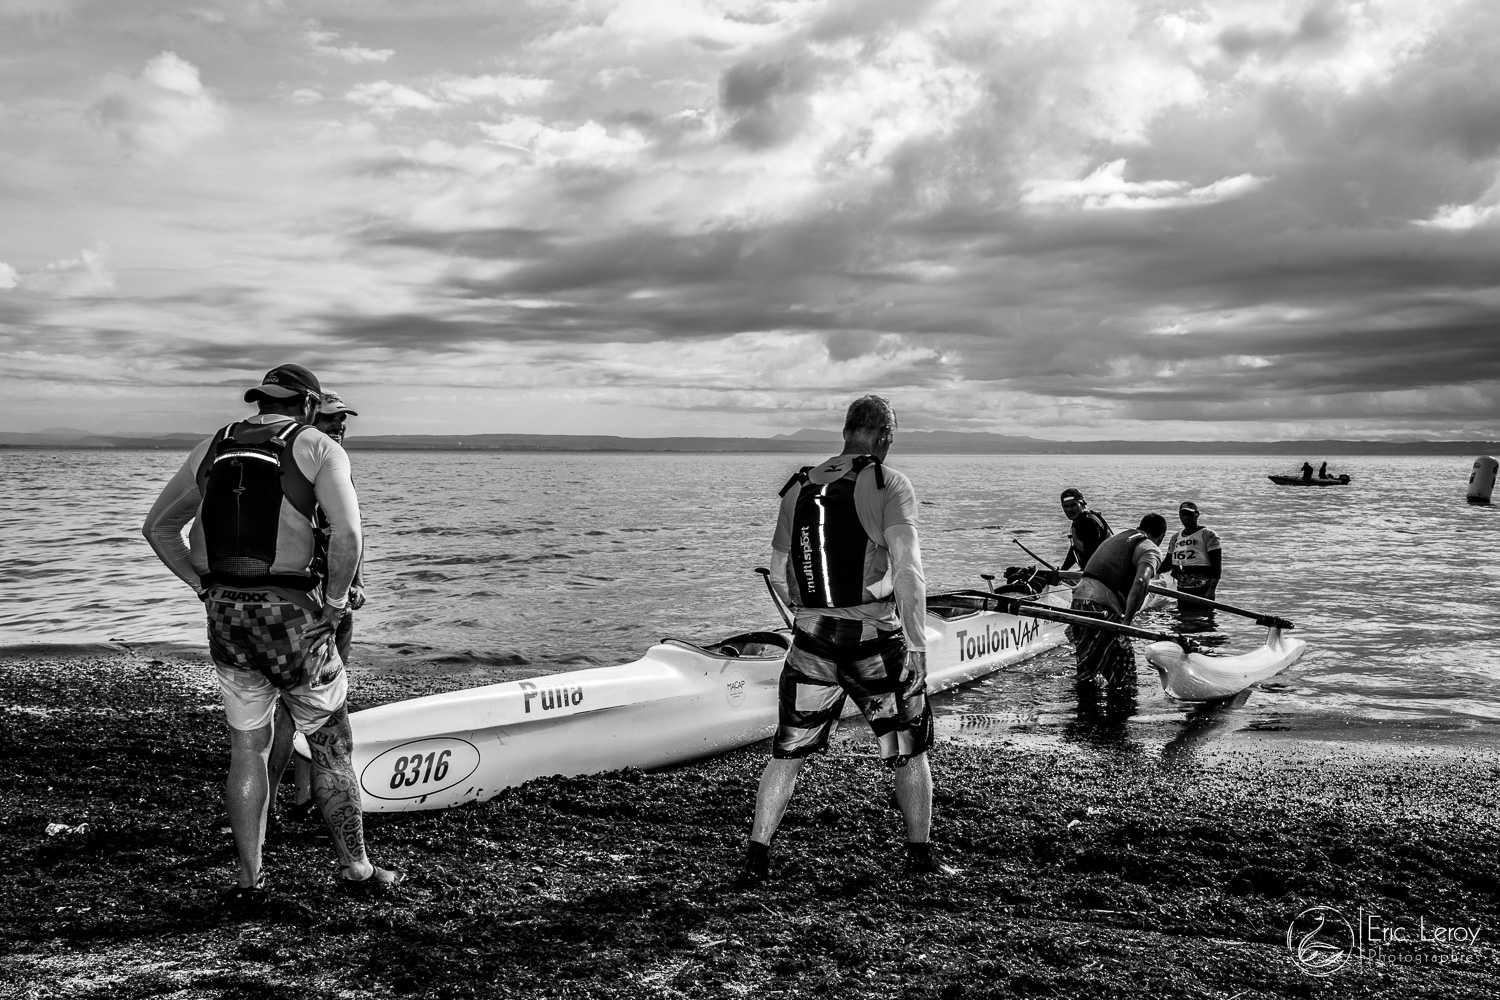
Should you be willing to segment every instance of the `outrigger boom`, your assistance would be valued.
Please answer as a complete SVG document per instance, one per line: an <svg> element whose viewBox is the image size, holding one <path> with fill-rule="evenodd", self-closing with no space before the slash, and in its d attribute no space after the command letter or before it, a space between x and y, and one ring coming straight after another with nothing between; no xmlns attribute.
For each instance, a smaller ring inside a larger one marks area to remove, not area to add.
<svg viewBox="0 0 1500 1000"><path fill-rule="evenodd" d="M1295 627L1292 622L1282 617L1253 611L1179 591L1148 585L1148 592L1170 597L1179 601L1220 610L1254 620L1257 624L1270 628L1290 630Z"/></svg>
<svg viewBox="0 0 1500 1000"><path fill-rule="evenodd" d="M979 610L992 610L1011 615L1034 618L1091 628L1097 628L1145 640L1174 642L1186 649L1191 648L1187 638L1179 634L1145 629L1108 620L1100 613L1060 609L1024 599L980 591L963 591L949 596L956 599L969 598L976 602L974 606ZM1175 591L1152 587L1153 592L1175 595Z"/></svg>

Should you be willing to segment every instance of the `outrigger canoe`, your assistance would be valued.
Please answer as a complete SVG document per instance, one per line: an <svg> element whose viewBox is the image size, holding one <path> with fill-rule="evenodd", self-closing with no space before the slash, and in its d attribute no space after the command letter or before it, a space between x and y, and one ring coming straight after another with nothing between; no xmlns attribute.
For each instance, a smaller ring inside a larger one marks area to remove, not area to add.
<svg viewBox="0 0 1500 1000"><path fill-rule="evenodd" d="M359 711L349 716L354 736L353 760L365 812L442 809L492 797L502 789L540 776L585 774L630 767L652 770L718 754L770 737L776 726L778 677L791 640L789 631L751 631L706 644L666 637L633 663L562 673L427 696ZM963 593L929 595L926 615L929 691L936 694L1065 643L1063 624L1002 612ZM1066 608L1071 594L1068 587L1052 587L1021 598L1021 606Z"/></svg>

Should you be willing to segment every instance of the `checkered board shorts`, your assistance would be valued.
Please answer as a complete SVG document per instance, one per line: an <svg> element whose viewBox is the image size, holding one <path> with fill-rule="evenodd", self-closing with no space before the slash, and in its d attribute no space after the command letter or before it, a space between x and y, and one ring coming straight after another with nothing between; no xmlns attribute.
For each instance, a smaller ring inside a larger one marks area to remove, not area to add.
<svg viewBox="0 0 1500 1000"><path fill-rule="evenodd" d="M335 653L332 629L320 635L310 632L318 617L299 606L287 603L230 603L210 599L207 604L209 645L214 662L230 667L256 671L281 690L293 688L310 679L318 679Z"/></svg>
<svg viewBox="0 0 1500 1000"><path fill-rule="evenodd" d="M1076 676L1077 681L1090 681L1099 676L1108 685L1135 684L1135 653L1129 637L1108 631L1073 624L1069 631L1075 648ZM1072 610L1105 612L1111 621L1123 621L1123 617L1107 605L1087 600L1073 600Z"/></svg>
<svg viewBox="0 0 1500 1000"><path fill-rule="evenodd" d="M906 662L906 647L903 631L878 632L874 639L861 641L862 622L818 617L807 624L799 620L780 679L778 727L773 747L773 758L792 759L826 751L832 731L842 713L846 697L852 697L872 729L883 760L894 768L927 751L934 742L933 718L924 687L909 691L901 684Z"/></svg>

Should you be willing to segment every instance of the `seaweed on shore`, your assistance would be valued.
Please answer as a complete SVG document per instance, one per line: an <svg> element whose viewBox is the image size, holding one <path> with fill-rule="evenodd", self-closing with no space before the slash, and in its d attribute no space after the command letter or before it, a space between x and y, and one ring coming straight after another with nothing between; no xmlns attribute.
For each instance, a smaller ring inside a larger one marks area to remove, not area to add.
<svg viewBox="0 0 1500 1000"><path fill-rule="evenodd" d="M1344 750L1264 766L1167 768L1142 754L946 745L935 752L937 839L962 876L938 881L905 876L889 778L856 725L807 770L773 852L776 878L754 893L733 891L764 747L674 771L543 779L451 811L367 816L372 855L415 872L408 886L386 901L357 902L335 891L333 852L314 826L288 820L265 853L275 903L253 920L231 920L215 906L216 892L230 882L234 858L220 799L228 755L211 675L201 664L124 655L84 659L0 661L0 842L10 869L0 881L0 997L337 997L349 995L627 997L827 996L848 997L1486 997L1500 978L1500 844L1495 757L1405 754L1386 758ZM1286 946L1289 922L1316 905L1379 914L1389 927L1479 927L1480 942L1400 941L1323 979L1299 970ZM400 677L355 685L364 704L402 696Z"/></svg>

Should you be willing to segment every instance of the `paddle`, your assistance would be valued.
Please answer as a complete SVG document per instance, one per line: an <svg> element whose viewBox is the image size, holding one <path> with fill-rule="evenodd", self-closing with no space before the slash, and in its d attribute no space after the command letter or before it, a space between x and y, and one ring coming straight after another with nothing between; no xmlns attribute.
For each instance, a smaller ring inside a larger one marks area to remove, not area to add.
<svg viewBox="0 0 1500 1000"><path fill-rule="evenodd" d="M1294 628L1294 624L1287 619L1277 616L1253 611L1174 590L1152 586L1147 586L1149 592L1174 598L1182 602L1220 610L1254 620L1259 625L1289 630Z"/></svg>
<svg viewBox="0 0 1500 1000"><path fill-rule="evenodd" d="M763 567L756 567L755 572L761 575L770 594L787 627L792 628L793 622L784 603L772 585L770 579L770 570Z"/></svg>
<svg viewBox="0 0 1500 1000"><path fill-rule="evenodd" d="M1047 569L1056 571L1057 567L1047 561L1032 551L1017 539L1013 537L1012 541L1025 552L1040 564L1046 567Z"/></svg>
<svg viewBox="0 0 1500 1000"><path fill-rule="evenodd" d="M1178 634L1154 631L1107 620L1099 613L1057 609L1051 606L1016 598L976 591L967 591L945 597L951 601L957 597L969 597L980 610L995 610L1012 615L1036 618L1089 628L1097 628L1133 637L1155 641L1170 641L1191 652L1192 646L1186 637Z"/></svg>

